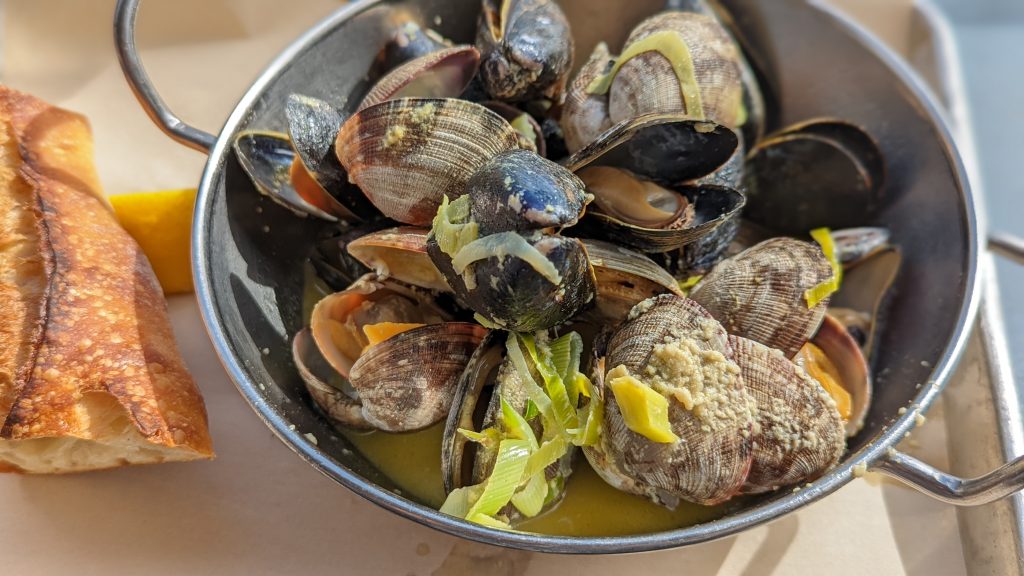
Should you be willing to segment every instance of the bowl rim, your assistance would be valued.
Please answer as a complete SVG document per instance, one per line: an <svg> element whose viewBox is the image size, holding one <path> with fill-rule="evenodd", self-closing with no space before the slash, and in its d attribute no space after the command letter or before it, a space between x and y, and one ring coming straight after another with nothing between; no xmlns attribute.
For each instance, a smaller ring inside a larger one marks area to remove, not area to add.
<svg viewBox="0 0 1024 576"><path fill-rule="evenodd" d="M357 0L334 11L292 42L264 70L239 101L217 136L202 175L195 205L192 236L192 266L197 299L204 324L218 356L234 385L260 418L283 443L321 473L369 501L399 515L442 532L483 543L540 552L583 554L642 552L685 546L722 538L777 519L834 492L888 453L915 425L916 414L925 412L947 383L963 351L979 307L980 277L977 270L980 233L975 213L975 203L964 165L951 138L951 133L934 94L909 65L865 29L834 7L812 0L805 5L828 16L842 33L849 35L900 79L908 93L908 99L929 120L951 168L964 207L967 242L967 265L964 296L954 328L927 382L912 400L918 410L908 410L878 436L824 476L805 487L721 519L668 531L624 536L555 536L493 529L465 521L400 496L365 479L341 465L296 430L265 401L236 354L217 311L208 255L211 246L210 221L216 189L231 149L230 140L251 107L291 61L310 46L347 21L376 6L391 3L387 0Z"/></svg>

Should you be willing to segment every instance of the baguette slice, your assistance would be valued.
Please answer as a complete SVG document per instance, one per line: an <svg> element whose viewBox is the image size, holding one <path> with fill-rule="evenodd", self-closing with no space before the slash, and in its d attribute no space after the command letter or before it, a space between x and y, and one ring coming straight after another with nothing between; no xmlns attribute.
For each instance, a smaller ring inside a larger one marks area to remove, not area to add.
<svg viewBox="0 0 1024 576"><path fill-rule="evenodd" d="M137 464L203 459L213 457L203 400L178 351L169 322L165 300L150 265L134 240L119 226L101 192L93 162L91 132L85 117L46 104L31 96L0 86L0 471L32 473L66 473Z"/></svg>

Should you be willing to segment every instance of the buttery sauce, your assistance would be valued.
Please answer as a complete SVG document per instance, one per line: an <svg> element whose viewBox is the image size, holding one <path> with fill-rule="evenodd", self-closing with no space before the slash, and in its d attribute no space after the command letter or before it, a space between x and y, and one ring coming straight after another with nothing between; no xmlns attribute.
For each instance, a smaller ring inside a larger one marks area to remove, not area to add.
<svg viewBox="0 0 1024 576"><path fill-rule="evenodd" d="M729 504L709 507L683 502L674 510L655 505L643 498L616 490L603 481L580 453L574 462L574 471L567 481L565 494L561 502L551 510L517 525L517 530L552 535L579 536L617 536L658 532L702 523L722 517L733 507L735 500ZM444 426L442 422L421 431L402 434L379 432L363 432L341 429L342 433L364 457L397 485L403 495L429 506L439 509L445 499L440 463L441 445ZM307 326L314 304L332 291L316 275L311 266L307 265L303 310Z"/></svg>
<svg viewBox="0 0 1024 576"><path fill-rule="evenodd" d="M575 461L573 473L568 480L564 498L555 508L536 517L519 523L516 530L552 535L581 536L614 536L649 533L679 528L713 520L724 515L729 509L727 505L708 507L683 502L673 511L654 504L642 498L616 490L604 482L593 470L581 453ZM361 453L383 473L392 479L405 495L438 509L445 499L440 468L441 438L445 424L441 423L419 432L403 434L342 431Z"/></svg>

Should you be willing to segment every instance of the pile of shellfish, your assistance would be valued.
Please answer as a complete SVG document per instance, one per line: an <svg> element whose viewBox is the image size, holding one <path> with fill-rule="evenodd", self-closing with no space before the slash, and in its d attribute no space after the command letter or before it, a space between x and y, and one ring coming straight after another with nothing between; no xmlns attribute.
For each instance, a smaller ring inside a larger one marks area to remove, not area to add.
<svg viewBox="0 0 1024 576"><path fill-rule="evenodd" d="M556 506L581 455L612 486L672 508L682 501L709 505L812 481L837 464L864 421L871 400L871 356L901 256L883 228L860 227L884 198L885 163L877 144L861 127L835 118L812 119L775 131L762 75L743 51L743 38L717 8L702 1L683 2L687 9L659 13L638 24L615 56L602 42L574 72L575 48L569 22L552 0L483 0L474 45L455 44L413 21L400 24L368 73L375 80L360 101L351 103L293 93L284 105L288 133L245 131L234 142L235 156L257 190L301 216L337 223L312 246L312 266L331 292L313 307L308 327L293 336L293 359L311 397L326 418L346 429L404 433L446 422L440 465L448 498L442 511L489 526L507 528Z"/></svg>

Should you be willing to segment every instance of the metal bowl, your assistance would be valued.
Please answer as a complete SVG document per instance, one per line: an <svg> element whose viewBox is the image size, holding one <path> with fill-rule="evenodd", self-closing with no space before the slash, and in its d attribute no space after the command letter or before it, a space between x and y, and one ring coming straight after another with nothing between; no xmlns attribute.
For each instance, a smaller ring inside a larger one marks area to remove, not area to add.
<svg viewBox="0 0 1024 576"><path fill-rule="evenodd" d="M301 328L303 264L320 223L297 217L258 196L232 154L230 145L238 131L257 128L284 131L284 102L293 91L328 100L350 113L370 84L365 74L399 16L416 18L456 41L472 41L480 0L365 0L347 4L298 39L275 60L244 95L217 137L184 124L165 107L142 69L135 49L133 29L138 0L119 0L115 25L123 69L143 106L170 137L210 154L195 204L193 262L198 301L216 351L244 397L278 437L316 469L374 503L427 526L477 541L540 551L582 553L644 551L692 544L726 536L780 517L829 494L852 479L856 470L872 469L895 476L939 498L959 504L988 502L1012 492L1021 482L1024 462L1018 460L977 481L952 478L892 449L943 389L962 350L978 303L978 234L971 196L963 168L932 98L905 65L867 34L831 10L803 0L725 1L773 80L781 125L816 116L840 116L864 126L878 139L889 161L890 177L885 207L871 224L887 226L906 257L876 361L879 383L864 430L849 442L849 452L839 466L800 492L782 491L757 500L723 518L704 524L651 534L615 537L560 537L493 530L449 516L404 497L314 409L289 355L289 340ZM638 21L664 7L664 1L563 0L563 5L577 33L577 53L584 56L600 38L617 46Z"/></svg>

